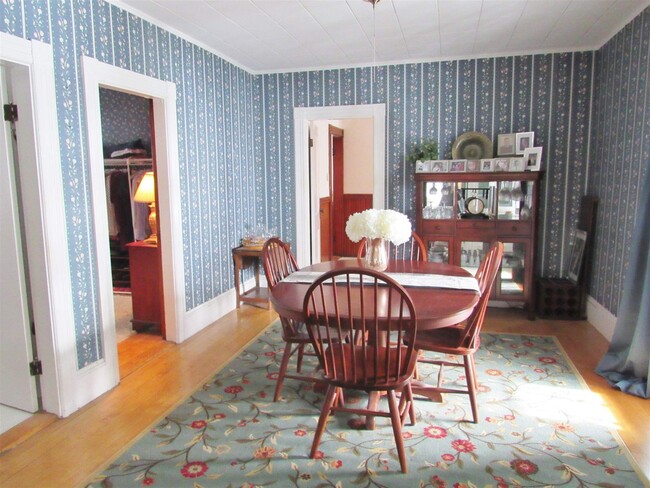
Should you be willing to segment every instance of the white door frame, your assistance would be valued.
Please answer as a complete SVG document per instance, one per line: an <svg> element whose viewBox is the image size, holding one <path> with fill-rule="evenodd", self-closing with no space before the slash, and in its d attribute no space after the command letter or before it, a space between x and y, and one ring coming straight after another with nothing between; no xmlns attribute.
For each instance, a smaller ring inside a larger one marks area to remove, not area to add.
<svg viewBox="0 0 650 488"><path fill-rule="evenodd" d="M30 41L0 32L0 62L20 66L24 84L14 88L28 93L24 98L31 106L19 107L19 123L26 125L23 134L33 138L31 147L19 147L21 178L31 184L23 186L23 201L27 250L30 267L31 289L38 355L43 365L41 380L42 407L46 411L64 417L78 409L76 377L77 373L72 293L68 252L61 167L52 46L39 41Z"/></svg>
<svg viewBox="0 0 650 488"><path fill-rule="evenodd" d="M296 192L296 256L299 266L303 266L320 261L317 245L310 249L310 236L318 236L319 216L318 194L313 190L310 203L310 188L316 189L316 172L312 171L311 182L309 176L309 148L308 139L310 122L316 120L373 118L373 137L373 207L380 209L385 207L385 148L386 126L386 104L368 104L366 105L332 106L324 107L302 107L294 109L294 131L296 166L295 170ZM311 228L308 226L311 218Z"/></svg>
<svg viewBox="0 0 650 488"><path fill-rule="evenodd" d="M110 65L89 57L81 56L87 124L89 170L91 177L92 202L99 283L99 297L105 359L107 371L103 371L100 376L92 374L106 386L115 386L119 380L115 326L113 291L111 272L102 139L99 87L110 88L149 98L153 100L154 136L158 198L157 205L160 225L159 236L162 255L162 272L164 309L167 341L182 342L186 337L184 314L185 292L183 280L182 238L176 106L176 87L174 83L164 81Z"/></svg>

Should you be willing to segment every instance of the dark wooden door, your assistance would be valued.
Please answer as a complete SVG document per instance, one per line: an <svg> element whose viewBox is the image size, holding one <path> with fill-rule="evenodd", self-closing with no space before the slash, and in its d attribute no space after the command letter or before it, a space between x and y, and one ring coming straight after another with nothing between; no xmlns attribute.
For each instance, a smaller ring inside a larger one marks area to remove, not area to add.
<svg viewBox="0 0 650 488"><path fill-rule="evenodd" d="M345 241L349 240L345 233L345 225L347 220L347 216L344 211L344 171L343 130L330 125L329 132L330 178L332 189L332 226L333 254L337 256L345 256Z"/></svg>

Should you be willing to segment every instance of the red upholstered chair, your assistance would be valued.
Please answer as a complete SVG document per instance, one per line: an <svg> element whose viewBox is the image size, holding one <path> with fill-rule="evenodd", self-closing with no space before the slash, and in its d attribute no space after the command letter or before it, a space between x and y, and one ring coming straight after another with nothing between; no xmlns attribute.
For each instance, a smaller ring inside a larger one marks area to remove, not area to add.
<svg viewBox="0 0 650 488"><path fill-rule="evenodd" d="M297 374L287 374L290 357L297 353L297 361L296 372L301 374L303 358L306 353L304 348L312 343L303 323L280 316L282 328L282 338L286 343L280 366L274 397L274 401L279 400L285 378L297 379L303 381L318 382L319 380L310 376ZM272 292L274 286L285 277L298 269L296 260L290 250L290 245L275 237L267 240L263 246L262 255L263 265L269 288Z"/></svg>
<svg viewBox="0 0 650 488"><path fill-rule="evenodd" d="M411 238L406 243L396 246L390 243L389 259L413 261L426 261L427 259L426 247L423 241L415 231L412 231ZM365 256L366 246L366 239L362 238L359 244L356 257L361 258Z"/></svg>
<svg viewBox="0 0 650 488"><path fill-rule="evenodd" d="M480 345L480 332L483 324L490 293L500 265L503 254L503 244L499 242L494 242L480 264L476 274L481 294L479 301L472 313L465 323L459 325L437 329L419 331L415 343L415 347L420 353L418 361L438 365L438 381L436 390L440 393L459 393L469 395L473 418L472 422L476 424L478 417L478 410L476 400L477 383L474 356ZM464 366L467 384L467 389L449 388L443 386L443 370L445 366ZM457 362L427 358L423 351L430 351L447 355L454 355L463 357L463 363Z"/></svg>
<svg viewBox="0 0 650 488"><path fill-rule="evenodd" d="M303 307L306 324L317 351L321 351L321 359L328 387L309 457L314 458L329 416L338 410L363 415L390 417L402 471L408 472L402 437L402 427L407 415L411 414L411 422L415 423L411 382L417 358L413 345L417 327L416 313L411 298L403 287L383 273L363 268L346 268L325 273L312 284L306 294ZM380 410L371 406L354 408L345 406L342 396L344 389L360 390L370 393L386 392L390 411ZM396 398L396 390L403 391L398 404Z"/></svg>

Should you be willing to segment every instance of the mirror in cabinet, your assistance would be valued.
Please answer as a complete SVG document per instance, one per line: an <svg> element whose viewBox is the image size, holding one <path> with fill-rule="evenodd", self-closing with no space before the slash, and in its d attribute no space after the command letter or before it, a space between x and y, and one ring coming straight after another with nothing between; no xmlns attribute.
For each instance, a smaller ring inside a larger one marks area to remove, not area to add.
<svg viewBox="0 0 650 488"><path fill-rule="evenodd" d="M504 252L499 275L497 293L504 298L524 297L527 260L527 248L528 246L526 242L504 242Z"/></svg>
<svg viewBox="0 0 650 488"><path fill-rule="evenodd" d="M452 219L454 216L454 203L453 184L450 182L437 181L435 182L431 181L424 184L422 199L424 203L422 210L422 218L427 220L444 219Z"/></svg>
<svg viewBox="0 0 650 488"><path fill-rule="evenodd" d="M533 210L533 182L529 181L499 181L498 200L497 198L498 205L497 218L500 220L530 220Z"/></svg>
<svg viewBox="0 0 650 488"><path fill-rule="evenodd" d="M470 219L493 219L495 214L495 202L494 196L497 184L493 181L486 181L482 182L474 181L465 182L457 182L457 196L458 200L457 211L457 218Z"/></svg>

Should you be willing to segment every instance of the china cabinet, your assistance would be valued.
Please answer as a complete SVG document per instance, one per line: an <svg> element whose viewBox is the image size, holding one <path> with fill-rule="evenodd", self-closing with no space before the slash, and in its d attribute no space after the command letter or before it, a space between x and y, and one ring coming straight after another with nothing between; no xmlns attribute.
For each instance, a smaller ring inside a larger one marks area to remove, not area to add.
<svg viewBox="0 0 650 488"><path fill-rule="evenodd" d="M494 172L468 173L416 173L415 178L417 187L416 192L417 232L426 243L428 261L451 263L462 267L474 273L493 240L504 242L504 254L501 266L493 291L493 299L513 305L522 303L528 312L529 318L533 319L535 311L534 279L539 185L542 172Z"/></svg>

